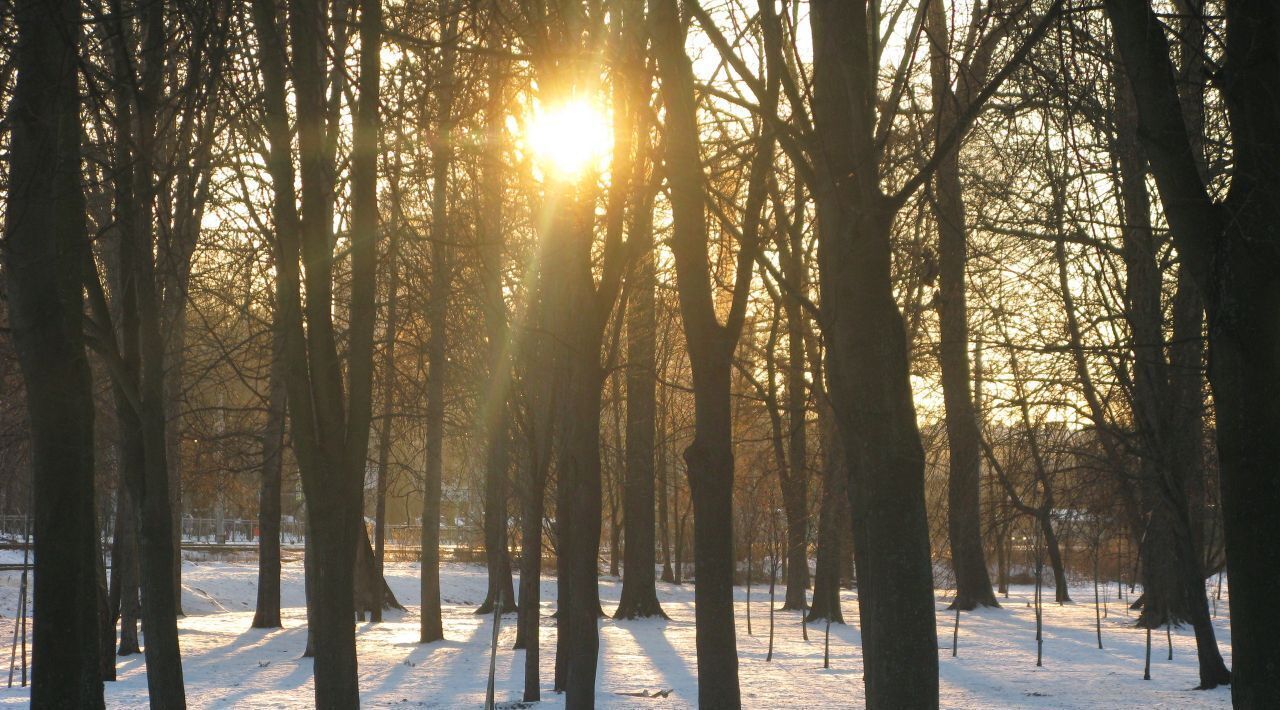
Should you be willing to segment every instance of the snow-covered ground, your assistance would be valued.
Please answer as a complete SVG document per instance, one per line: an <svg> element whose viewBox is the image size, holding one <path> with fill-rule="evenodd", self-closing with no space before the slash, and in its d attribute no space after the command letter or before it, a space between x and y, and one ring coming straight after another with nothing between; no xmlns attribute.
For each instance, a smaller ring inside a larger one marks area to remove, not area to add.
<svg viewBox="0 0 1280 710"><path fill-rule="evenodd" d="M1044 667L1037 668L1031 588L1015 588L1003 608L961 614L958 657L950 656L954 614L945 610L945 593L940 591L938 607L942 706L949 708L1229 708L1229 690L1193 691L1197 681L1194 641L1189 629L1173 630L1171 662L1164 633L1153 635L1152 681L1142 681L1145 632L1133 628L1131 612L1112 598L1103 626L1104 651L1097 649L1092 588L1073 590L1077 604L1045 605ZM300 657L306 634L301 563L286 564L284 574L285 629L265 631L251 628L257 569L252 563L188 562L184 569L184 618L179 622L188 705L197 708L309 707L313 696L311 661ZM472 614L485 592L484 568L450 563L442 572L446 642L418 645L418 566L396 563L388 568L389 583L410 611L379 625L358 625L361 694L365 707L480 708L484 700L492 617ZM751 708L860 707L862 703L861 657L857 624L831 626L831 669L823 669L823 625L811 624L805 642L796 612L777 612L773 662L765 662L768 640L767 586L752 588L752 635L747 634L746 588L736 588L741 687L744 706ZM597 706L611 708L688 708L697 706L692 587L659 584L659 596L672 621L602 621ZM18 573L2 572L0 582L0 707L19 707L28 702L26 689L3 689L17 597ZM514 614L503 618L497 667L498 701L519 701L523 684L524 651L512 651ZM147 706L144 659L139 655L119 660L119 681L107 684L108 707L126 708ZM543 582L542 667L543 702L534 707L561 707L564 699L550 691L554 659L553 580ZM601 592L606 613L616 604L621 587L617 579L601 578ZM1224 602L1215 622L1224 651L1230 647ZM856 620L856 594L844 593L846 619ZM623 695L672 689L665 700Z"/></svg>

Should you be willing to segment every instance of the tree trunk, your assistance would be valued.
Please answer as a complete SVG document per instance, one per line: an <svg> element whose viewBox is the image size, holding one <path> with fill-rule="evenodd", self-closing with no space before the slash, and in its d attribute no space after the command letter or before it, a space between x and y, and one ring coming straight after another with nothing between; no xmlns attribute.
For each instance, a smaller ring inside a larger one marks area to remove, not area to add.
<svg viewBox="0 0 1280 710"><path fill-rule="evenodd" d="M94 509L94 454L92 382L84 347L81 278L89 246L80 166L81 120L78 81L81 26L80 3L64 0L57 2L21 2L13 6L19 39L15 56L17 80L8 116L11 128L4 250L10 328L25 386L31 446L34 510L34 619L32 707L104 708L96 577L94 556L99 554Z"/></svg>
<svg viewBox="0 0 1280 710"><path fill-rule="evenodd" d="M1055 601L1060 604L1071 602L1067 577L1058 537L1052 523L1051 511L1047 509L1041 509L1036 516L1037 524L1040 529L1050 560L1055 582Z"/></svg>
<svg viewBox="0 0 1280 710"><path fill-rule="evenodd" d="M857 567L868 708L938 708L938 662L931 559L924 491L924 458L910 386L905 328L894 297L890 266L892 250L890 231L898 205L881 193L875 169L850 167L876 165L871 114L875 75L861 50L868 40L867 16L852 7L826 0L812 4L815 85L814 114L819 141L815 162L830 165L830 174L816 187L821 293L824 310L829 392L849 464L849 494ZM850 140L839 137L852 130Z"/></svg>
<svg viewBox="0 0 1280 710"><path fill-rule="evenodd" d="M182 567L181 562L182 520L181 431L180 418L183 388L182 371L185 359L185 337L186 323L184 299L163 323L165 338L165 360L164 383L165 410L171 420L166 426L165 441L168 483L169 513L171 521L173 558L176 562L173 566L173 582L176 615L182 616Z"/></svg>
<svg viewBox="0 0 1280 710"><path fill-rule="evenodd" d="M387 289L386 322L384 330L384 352L382 378L382 417L379 424L377 466L375 488L375 515L373 549L374 581L371 602L371 622L381 622L384 605L383 585L377 582L384 580L386 510L386 494L395 401L395 346L398 335L399 247L399 228L392 230L388 243L387 262Z"/></svg>
<svg viewBox="0 0 1280 710"><path fill-rule="evenodd" d="M127 487L122 485L117 491L116 521L112 557L112 583L110 592L112 617L120 620L120 641L117 655L126 656L141 652L138 633L138 625L140 612L138 552L137 545L137 511L129 497Z"/></svg>
<svg viewBox="0 0 1280 710"><path fill-rule="evenodd" d="M290 7L291 65L286 60L274 1L255 0L253 8L264 90L264 119L269 145L266 157L274 193L272 211L277 233L276 296L277 317L284 335L285 377L291 428L308 510L309 639L314 647L315 704L322 709L358 706L359 698L354 628L355 607L354 584L357 545L369 544L361 539L364 476L372 408L373 333L376 318L377 212L376 172L381 24L381 6L377 0L365 0L361 3L359 100L354 121L351 166L350 300L345 379L334 329L332 203L333 159L326 146L325 47L328 22L319 0L294 3ZM286 66L291 67L296 105L302 212L298 211L285 90ZM305 307L302 280L305 272Z"/></svg>
<svg viewBox="0 0 1280 710"><path fill-rule="evenodd" d="M443 468L445 381L447 377L447 321L451 288L452 256L449 241L449 169L452 153L449 141L452 129L453 87L456 54L454 43L449 41L441 54L439 72L444 81L436 109L436 140L432 143L431 262L428 313L426 412L426 463L422 523L421 609L420 642L427 643L444 639L440 608L439 569L439 529ZM450 1L440 9L447 16L445 37L456 38L458 19Z"/></svg>
<svg viewBox="0 0 1280 710"><path fill-rule="evenodd" d="M841 562L845 553L841 531L846 528L840 511L847 506L847 472L844 468L839 436L830 408L823 394L819 403L819 426L823 452L823 489L820 508L812 607L806 621L828 620L838 623L844 623L840 602Z"/></svg>
<svg viewBox="0 0 1280 710"><path fill-rule="evenodd" d="M949 457L948 498L948 532L956 592L951 608L969 611L979 606L999 607L993 592L982 542L980 500L981 434L970 388L969 334L965 288L967 253L966 218L961 182L958 151L951 151L941 161L934 178L933 210L939 233L939 290L937 301L940 337L939 353ZM950 73L944 62L942 68L934 52L934 103L939 109L939 133L953 124L954 97L948 90ZM946 28L940 1L929 7L929 17L943 26L930 30L945 33Z"/></svg>
<svg viewBox="0 0 1280 710"><path fill-rule="evenodd" d="M507 307L503 293L503 171L501 148L505 131L507 62L495 56L489 59L487 104L485 111L485 135L488 145L483 155L482 196L483 206L478 216L477 233L482 305L489 348L487 383L481 386L484 393L479 422L486 444L484 529L488 585L485 599L477 613L489 613L498 595L504 600L504 612L517 610L517 602L513 589L511 559L508 547L508 494L511 456L509 442L512 431L509 403L511 388L511 346ZM489 33L499 32L498 7L491 8Z"/></svg>
<svg viewBox="0 0 1280 710"><path fill-rule="evenodd" d="M1209 324L1209 379L1214 393L1228 573L1232 580L1231 609L1233 657L1232 696L1236 707L1267 707L1280 703L1280 648L1271 641L1280 630L1280 621L1270 610L1270 599L1280 574L1280 553L1269 541L1280 535L1280 480L1274 474L1274 461L1280 457L1280 263L1274 248L1280 229L1280 147L1273 129L1280 121L1280 99L1265 90L1280 69L1280 17L1241 2L1226 7L1226 53L1223 90L1230 119L1234 157L1231 186L1224 203L1211 200L1194 158L1163 26L1148 3L1124 3L1109 0L1105 4L1134 94L1142 136L1175 242L1205 301Z"/></svg>
<svg viewBox="0 0 1280 710"><path fill-rule="evenodd" d="M667 618L657 598L655 576L655 468L656 366L656 324L655 309L656 271L651 234L652 201L638 205L631 240L642 253L633 271L627 304L626 460L624 514L625 534L625 573L619 605L614 619L657 617Z"/></svg>
<svg viewBox="0 0 1280 710"><path fill-rule="evenodd" d="M540 585L542 553L542 529L545 499L545 478L531 472L531 476L542 480L531 480L524 502L521 542L520 575L520 595L518 607L517 636L514 648L525 650L524 685L523 701L528 702L540 701Z"/></svg>
<svg viewBox="0 0 1280 710"><path fill-rule="evenodd" d="M600 319L585 320L573 314L573 304L590 303L594 295L590 247L593 231L586 201L570 198L552 217L547 258L549 294L555 328L551 342L559 413L557 461L557 550L559 554L557 664L563 668L563 688L566 693L566 708L593 707L599 644L597 621L599 610L597 567L602 515L600 444L600 420L603 373L599 362L604 322Z"/></svg>
<svg viewBox="0 0 1280 710"><path fill-rule="evenodd" d="M285 386L283 369L289 365L285 362L283 333L278 328L272 339L272 361L269 374L267 418L262 436L263 458L258 520L259 542L258 588L255 614L251 626L255 628L281 628L280 602L281 584L281 500L287 390Z"/></svg>
<svg viewBox="0 0 1280 710"><path fill-rule="evenodd" d="M656 466L658 503L658 529L659 545L662 551L662 566L661 581L673 584L676 580L674 573L672 561L671 531L670 488L667 438L670 434L668 429L663 429L663 439L656 444L657 462ZM666 422L668 407L665 388L661 400L661 421Z"/></svg>

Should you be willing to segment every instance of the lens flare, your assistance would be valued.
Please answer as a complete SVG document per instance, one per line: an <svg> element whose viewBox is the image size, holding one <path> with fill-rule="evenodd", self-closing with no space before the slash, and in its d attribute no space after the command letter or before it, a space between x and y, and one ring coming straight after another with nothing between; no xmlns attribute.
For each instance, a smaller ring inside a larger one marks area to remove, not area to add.
<svg viewBox="0 0 1280 710"><path fill-rule="evenodd" d="M536 111L527 130L526 139L540 170L556 179L565 180L578 179L590 171L603 171L611 148L611 133L608 119L601 110L584 100L577 99L541 108Z"/></svg>

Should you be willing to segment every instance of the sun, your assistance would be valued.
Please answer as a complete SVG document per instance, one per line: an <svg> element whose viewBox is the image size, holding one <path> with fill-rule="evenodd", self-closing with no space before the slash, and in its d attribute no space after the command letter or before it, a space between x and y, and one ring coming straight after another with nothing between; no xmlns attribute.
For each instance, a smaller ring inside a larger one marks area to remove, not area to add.
<svg viewBox="0 0 1280 710"><path fill-rule="evenodd" d="M607 163L612 141L609 123L604 112L586 100L576 99L543 107L536 110L527 129L526 139L540 170L554 179L569 181L578 179L589 173L602 171Z"/></svg>

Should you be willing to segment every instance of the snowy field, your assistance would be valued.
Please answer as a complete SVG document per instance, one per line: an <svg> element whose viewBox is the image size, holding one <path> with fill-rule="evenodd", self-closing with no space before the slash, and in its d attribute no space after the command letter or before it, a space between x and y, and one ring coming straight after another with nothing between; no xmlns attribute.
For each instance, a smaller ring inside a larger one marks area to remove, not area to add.
<svg viewBox="0 0 1280 710"><path fill-rule="evenodd" d="M1132 628L1133 616L1112 598L1103 626L1104 651L1096 647L1092 587L1073 590L1074 605L1045 605L1044 668L1035 667L1034 611L1027 605L1032 589L1016 587L1002 608L962 614L957 658L950 655L954 615L946 610L942 591L938 603L942 706L949 708L1229 708L1229 689L1199 692L1191 629L1173 630L1171 662L1164 632L1153 635L1152 681L1142 681L1145 632ZM299 658L305 643L305 617L301 563L285 564L284 578L285 629L267 631L251 629L257 569L252 563L186 562L183 605L189 616L179 621L188 704L197 708L309 707L313 696L310 660ZM410 611L379 625L358 625L361 694L365 707L481 708L484 700L492 617L471 613L485 595L485 572L480 566L449 564L442 571L446 642L418 645L418 579L416 565L396 563L387 570L391 586ZM831 626L831 669L823 670L823 625L809 625L809 641L802 640L799 616L793 612L776 613L774 661L765 662L768 640L767 585L752 588L752 636L746 632L746 588L736 588L741 687L744 706L751 708L841 708L862 706L861 658L856 624ZM659 584L659 596L672 621L601 621L601 654L596 705L609 708L695 708L696 688L692 587ZM147 706L144 659L139 655L119 661L119 681L107 684L107 706L121 709ZM514 637L514 614L503 618L497 667L498 701L520 700L524 653L509 650ZM542 666L543 702L534 707L561 708L563 699L550 691L554 659L553 580L543 582ZM0 572L0 640L7 646L12 637L19 573ZM621 587L617 579L601 578L601 592L606 613L616 604ZM0 707L26 706L27 691L0 687ZM1224 652L1230 645L1224 602L1215 621ZM844 592L845 618L856 621L856 594ZM673 690L666 699L639 698L624 694ZM7 647L0 668L7 678Z"/></svg>

